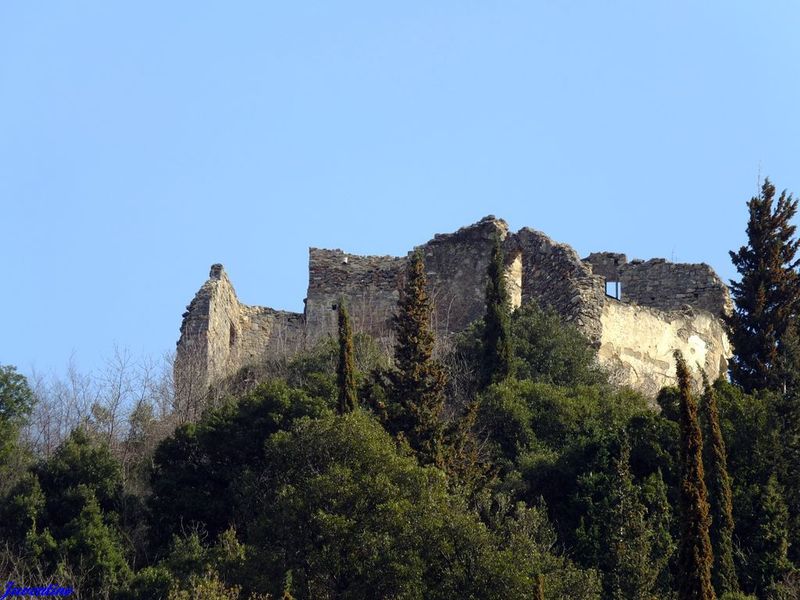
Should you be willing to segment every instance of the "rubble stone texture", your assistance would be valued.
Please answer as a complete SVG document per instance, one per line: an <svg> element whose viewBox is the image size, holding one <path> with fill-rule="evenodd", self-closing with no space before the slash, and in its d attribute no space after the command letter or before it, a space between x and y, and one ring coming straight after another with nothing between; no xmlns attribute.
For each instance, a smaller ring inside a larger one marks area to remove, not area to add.
<svg viewBox="0 0 800 600"><path fill-rule="evenodd" d="M384 339L391 339L391 325L409 256L418 251L424 255L430 295L434 303L434 327L440 337L460 331L483 316L487 271L494 236L500 236L505 249L510 298L514 307L533 302L552 309L584 333L598 349L598 359L612 371L616 380L653 395L662 385L674 383L673 351L682 350L689 365L704 370L711 379L725 373L731 350L719 316L732 307L727 287L707 264L674 264L662 259L628 262L624 254L601 252L582 260L570 246L555 242L542 233L526 227L512 234L503 220L490 216L450 234L440 234L403 257L351 255L341 250L309 249L309 286L303 314L241 304L221 265L212 265L210 277L184 312L175 370L177 388L200 390L248 365L273 357L290 355L336 332L336 309L339 302L347 302L355 332L365 332ZM620 299L606 295L606 282L620 283Z"/></svg>

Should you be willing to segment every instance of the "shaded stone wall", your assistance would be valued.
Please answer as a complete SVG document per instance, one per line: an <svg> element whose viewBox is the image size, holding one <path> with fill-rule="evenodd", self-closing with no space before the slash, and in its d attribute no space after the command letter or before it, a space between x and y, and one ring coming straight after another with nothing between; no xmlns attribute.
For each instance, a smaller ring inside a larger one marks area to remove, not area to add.
<svg viewBox="0 0 800 600"><path fill-rule="evenodd" d="M369 333L376 336L386 336L391 328L391 318L394 313L399 297L400 281L406 266L405 258L385 256L360 256L346 253L341 250L329 250L310 248L309 253L309 283L307 297L305 301L305 315L308 341L312 343L322 337L335 332L337 325L337 305L344 298L351 316L354 331Z"/></svg>
<svg viewBox="0 0 800 600"><path fill-rule="evenodd" d="M509 229L505 221L489 216L473 225L459 229L456 233L435 235L434 239L418 248L424 255L429 292L434 306L434 326L438 333L461 331L474 321L484 316L487 272L495 237L506 238Z"/></svg>
<svg viewBox="0 0 800 600"><path fill-rule="evenodd" d="M594 273L603 277L608 281L620 281L622 300L644 306L648 306L668 310L674 310L689 306L708 311L716 315L720 315L730 310L732 305L727 287L708 264L688 264L672 263L660 258L652 259L647 261L635 260L628 263L624 254L612 253L592 253L584 260L591 265Z"/></svg>
<svg viewBox="0 0 800 600"><path fill-rule="evenodd" d="M542 233L525 227L506 241L507 252L520 251L522 258L522 303L537 302L542 306L552 308L566 320L583 331L592 342L596 343L600 340L601 326L600 317L605 298L603 278L593 274L590 266L586 265L571 247L555 242Z"/></svg>
<svg viewBox="0 0 800 600"><path fill-rule="evenodd" d="M434 307L433 326L439 333L461 331L474 320L483 316L488 263L495 234L504 239L508 230L506 222L488 216L475 224L461 229L451 234L438 234L432 240L416 248L403 257L351 255L339 250L309 249L309 285L305 308L308 341L315 340L336 332L336 307L341 299L345 300L351 315L355 331L363 331L383 338L390 334L392 317L395 313L409 258L418 250L424 258L429 294Z"/></svg>

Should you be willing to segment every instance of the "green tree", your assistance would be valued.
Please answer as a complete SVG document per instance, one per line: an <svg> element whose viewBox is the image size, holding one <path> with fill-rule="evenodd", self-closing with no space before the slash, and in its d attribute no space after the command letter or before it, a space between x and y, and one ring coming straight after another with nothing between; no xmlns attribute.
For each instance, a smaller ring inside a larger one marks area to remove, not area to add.
<svg viewBox="0 0 800 600"><path fill-rule="evenodd" d="M796 399L800 396L800 314L796 318L791 321L784 334L781 343L781 352L779 356L777 368L782 378L782 389L779 390L786 396ZM796 405L798 412L800 412L800 406Z"/></svg>
<svg viewBox="0 0 800 600"><path fill-rule="evenodd" d="M588 385L608 383L608 376L598 364L595 350L585 336L574 326L563 322L562 318L551 309L542 309L537 303L526 303L515 310L511 316L511 331L513 356L511 372L516 379L527 380L564 386ZM456 352L460 360L464 361L474 375L474 381L464 382L466 388L478 388L482 368L483 352L484 322L482 319L475 322L465 331L456 336Z"/></svg>
<svg viewBox="0 0 800 600"><path fill-rule="evenodd" d="M704 431L704 462L707 469L706 474L711 516L710 538L714 554L712 577L715 589L719 595L738 592L739 588L735 570L733 555L733 533L734 527L731 483L727 467L727 452L720 426L715 389L704 379L704 391L701 402Z"/></svg>
<svg viewBox="0 0 800 600"><path fill-rule="evenodd" d="M118 591L113 600L135 600L166 599L170 592L175 586L175 581L171 572L163 565L145 567L136 573L127 584L126 589Z"/></svg>
<svg viewBox="0 0 800 600"><path fill-rule="evenodd" d="M483 389L491 384L503 381L511 374L512 362L512 354L510 316L510 302L506 286L503 251L500 238L497 234L494 239L491 258L487 271L488 281L486 291L486 310L485 314L482 341L481 378L480 384Z"/></svg>
<svg viewBox="0 0 800 600"><path fill-rule="evenodd" d="M64 526L59 545L59 555L68 562L81 579L81 597L96 598L108 597L109 592L125 584L131 574L125 555L125 547L120 531L109 522L108 516L103 514L93 492L88 487L81 484L71 494L80 499L82 506L78 515Z"/></svg>
<svg viewBox="0 0 800 600"><path fill-rule="evenodd" d="M449 493L447 481L440 469L420 466L414 458L403 454L381 425L363 410L345 415L298 421L291 432L279 432L267 440L265 470L259 478L264 510L251 536L256 548L252 558L267 584L257 589L279 595L284 588L284 573L292 572L292 595L299 599L322 598L429 598L433 599L530 598L537 573L544 573L553 590L552 598L597 599L596 574L578 568L551 551L555 541L544 510L523 508L503 514L496 530L485 525L458 495Z"/></svg>
<svg viewBox="0 0 800 600"><path fill-rule="evenodd" d="M442 415L446 377L444 369L433 357L435 339L430 324L432 308L426 290L426 278L423 257L418 251L412 257L409 263L395 321L395 370L391 373L392 402L388 409L388 426L392 433L403 435L417 453L422 463L442 466L445 460L443 444L444 426Z"/></svg>
<svg viewBox="0 0 800 600"><path fill-rule="evenodd" d="M773 441L773 453L776 476L784 491L784 497L789 513L789 557L794 562L800 561L800 389L794 388L786 394L779 394L770 405L771 413L769 422Z"/></svg>
<svg viewBox="0 0 800 600"><path fill-rule="evenodd" d="M800 301L800 276L796 270L800 261L796 257L800 241L794 238L796 227L790 223L797 211L797 201L783 191L775 204L775 186L766 178L759 195L748 201L749 218L747 228L747 244L735 252L730 252L731 259L742 279L731 282L731 291L736 308L726 319L730 338L735 351L731 366L732 379L747 391L766 388L778 389L785 386L787 376L781 368L786 331L797 318Z"/></svg>
<svg viewBox="0 0 800 600"><path fill-rule="evenodd" d="M599 384L607 382L607 376L598 365L595 350L585 336L571 324L564 323L560 316L551 309L544 309L535 303L528 303L516 310L512 316L512 336L514 355L514 373L517 378L525 379L566 386Z"/></svg>
<svg viewBox="0 0 800 600"><path fill-rule="evenodd" d="M209 570L202 574L193 575L188 581L184 588L173 588L165 600L195 600L199 599L210 600L270 600L272 596L253 593L249 595L243 594L239 585L226 585L215 571Z"/></svg>
<svg viewBox="0 0 800 600"><path fill-rule="evenodd" d="M354 356L353 338L349 315L343 301L338 302L338 325L339 359L337 367L338 401L338 409L340 415L355 410L358 403Z"/></svg>
<svg viewBox="0 0 800 600"><path fill-rule="evenodd" d="M727 451L727 466L731 481L736 551L734 555L737 579L745 592L753 593L757 582L761 580L759 569L752 557L756 555L756 548L762 510L762 492L769 477L776 469L776 463L780 464L780 449L783 442L777 434L775 408L779 405L777 393L764 390L748 395L738 386L719 379L714 385L719 413L720 427ZM778 473L778 481L782 483L782 473Z"/></svg>
<svg viewBox="0 0 800 600"><path fill-rule="evenodd" d="M540 497L531 507L520 501L501 519L497 527L498 536L506 541L503 545L504 550L518 566L536 573L533 577L526 576L526 588L521 598L530 598L533 590L533 596L560 600L577 599L581 600L600 597L602 587L599 572L594 569L582 569L563 556L554 553L553 549L558 543L557 535L547 516L547 508ZM491 597L499 597L512 598L514 595L491 594ZM494 499L502 505L502 494Z"/></svg>
<svg viewBox="0 0 800 600"><path fill-rule="evenodd" d="M610 493L608 500L608 541L606 560L603 569L606 590L608 597L614 600L647 600L651 597L659 572L653 565L651 558L653 533L648 527L645 508L640 499L630 471L630 448L626 438L622 445L619 456L614 459Z"/></svg>
<svg viewBox="0 0 800 600"><path fill-rule="evenodd" d="M642 500L647 509L647 519L648 527L652 534L651 543L652 571L657 576L652 595L659 598L671 597L675 586L670 567L676 548L676 544L671 532L673 521L672 509L668 499L668 488L664 481L660 467L656 472L652 473L643 480L641 487Z"/></svg>
<svg viewBox="0 0 800 600"><path fill-rule="evenodd" d="M214 538L238 520L247 520L252 511L251 504L257 503L257 498L251 495L252 473L260 471L263 464L263 448L266 439L275 432L288 429L293 421L304 416L316 417L330 412L328 401L311 397L303 391L291 388L280 380L263 384L247 395L229 402L209 412L197 423L182 426L160 444L155 453L150 478L152 492L148 500L151 532L155 549L164 551L174 535L186 528L201 527Z"/></svg>
<svg viewBox="0 0 800 600"><path fill-rule="evenodd" d="M88 490L103 512L110 513L118 510L123 492L123 474L121 465L112 454L107 444L93 438L81 427L72 432L47 462L39 466L36 471L47 501L47 512L51 523L59 525L76 516L85 502L71 503L73 492L82 486ZM68 504L72 510L67 510Z"/></svg>
<svg viewBox="0 0 800 600"><path fill-rule="evenodd" d="M29 415L34 403L34 397L26 378L17 372L14 366L0 366L0 424L19 425L23 424Z"/></svg>
<svg viewBox="0 0 800 600"><path fill-rule="evenodd" d="M781 580L793 567L788 558L788 512L781 487L776 476L772 474L768 479L761 492L760 505L757 520L757 527L751 560L754 564L757 577L755 583L757 592L764 595L773 585Z"/></svg>
<svg viewBox="0 0 800 600"><path fill-rule="evenodd" d="M20 550L23 555L40 566L42 574L54 578L70 576L76 578L81 596L91 599L108 597L111 592L126 582L130 574L126 556L130 548L122 527L124 496L121 466L104 443L92 438L81 429L75 429L59 447L51 458L37 465L21 479L11 492L0 512L4 541Z"/></svg>
<svg viewBox="0 0 800 600"><path fill-rule="evenodd" d="M0 366L0 496L7 492L13 484L22 470L23 455L19 443L19 431L27 421L35 401L34 396L25 377L17 372L14 366Z"/></svg>
<svg viewBox="0 0 800 600"><path fill-rule="evenodd" d="M800 559L800 343L795 326L791 326L784 337L783 352L780 369L784 376L785 389L777 391L770 405L770 426L774 440L775 472L784 491L784 496L789 513L789 558L797 564Z"/></svg>
<svg viewBox="0 0 800 600"><path fill-rule="evenodd" d="M668 531L669 509L658 483L664 484L656 474L646 478L646 488L635 484L631 470L631 450L627 435L623 433L621 442L615 439L600 451L602 458L594 464L586 465L585 470L578 478L579 487L575 496L581 499L584 509L581 514L576 537L579 554L586 564L596 565L602 574L605 597L613 600L630 599L649 600L660 593L668 560L674 549Z"/></svg>
<svg viewBox="0 0 800 600"><path fill-rule="evenodd" d="M710 520L707 489L705 484L702 455L703 449L703 440L698 418L698 410L696 401L691 391L691 378L685 362L680 352L676 351L675 356L680 395L681 468L680 494L682 527L679 550L678 576L679 584L679 599L684 600L712 600L716 598L711 579L711 572L714 559L709 534Z"/></svg>

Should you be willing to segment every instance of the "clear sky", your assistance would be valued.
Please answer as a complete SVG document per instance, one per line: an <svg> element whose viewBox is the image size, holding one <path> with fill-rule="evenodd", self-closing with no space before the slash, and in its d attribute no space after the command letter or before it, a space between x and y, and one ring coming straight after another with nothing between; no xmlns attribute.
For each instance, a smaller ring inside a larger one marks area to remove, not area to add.
<svg viewBox="0 0 800 600"><path fill-rule="evenodd" d="M2 0L0 8L0 364L16 364L22 371L63 369L71 355L83 369L92 369L119 344L135 354L158 355L175 347L183 310L207 276L210 263L223 262L243 302L300 311L307 287L307 247L337 247L357 253L401 254L439 232L449 232L491 213L506 219L514 230L528 225L574 246L581 255L600 250L710 264L727 280L735 275L726 252L743 244L747 199L756 192L759 173L800 194L800 6L796 1L746 2L570 0L391 2L150 2Z"/></svg>

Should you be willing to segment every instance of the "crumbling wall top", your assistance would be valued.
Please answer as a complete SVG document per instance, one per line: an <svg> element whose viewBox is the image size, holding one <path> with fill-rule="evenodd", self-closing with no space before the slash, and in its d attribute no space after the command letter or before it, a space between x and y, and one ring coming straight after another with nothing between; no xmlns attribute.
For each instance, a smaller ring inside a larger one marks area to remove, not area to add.
<svg viewBox="0 0 800 600"><path fill-rule="evenodd" d="M223 265L219 263L211 264L209 278L213 280L219 280L226 276Z"/></svg>
<svg viewBox="0 0 800 600"><path fill-rule="evenodd" d="M603 277L609 282L619 282L621 286L621 301L667 310L678 310L687 306L708 311L717 317L731 310L732 305L727 287L710 266L704 263L695 264L673 263L663 258L654 258L646 261L634 260L628 262L624 254L605 252L591 254L583 261L591 266L594 273Z"/></svg>
<svg viewBox="0 0 800 600"><path fill-rule="evenodd" d="M603 277L608 281L619 281L620 269L624 267L628 262L625 254L609 252L599 252L591 254L583 260L591 265L593 273Z"/></svg>
<svg viewBox="0 0 800 600"><path fill-rule="evenodd" d="M433 239L419 247L422 248L430 248L440 244L458 242L467 243L471 241L484 242L493 240L495 235L499 235L500 239L504 240L509 232L509 226L505 220L498 218L493 215L487 215L474 224L462 227L453 233L439 234L435 234Z"/></svg>

